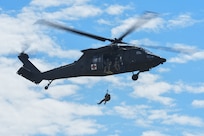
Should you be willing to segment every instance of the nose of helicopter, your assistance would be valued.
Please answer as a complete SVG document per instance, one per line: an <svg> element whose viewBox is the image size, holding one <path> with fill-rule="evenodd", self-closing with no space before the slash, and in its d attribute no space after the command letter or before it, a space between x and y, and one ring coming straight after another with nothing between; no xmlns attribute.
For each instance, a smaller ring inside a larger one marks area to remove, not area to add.
<svg viewBox="0 0 204 136"><path fill-rule="evenodd" d="M161 65L162 64L167 61L166 60L165 58L161 58L159 57Z"/></svg>
<svg viewBox="0 0 204 136"><path fill-rule="evenodd" d="M158 57L160 56L155 56L155 62L159 65L160 64L162 64L167 61L166 60L165 58Z"/></svg>
<svg viewBox="0 0 204 136"><path fill-rule="evenodd" d="M153 54L148 54L146 57L148 61L145 65L146 70L147 69L150 69L157 66L166 62L166 59Z"/></svg>
<svg viewBox="0 0 204 136"><path fill-rule="evenodd" d="M152 66L154 67L164 63L165 61L166 63L166 59L164 58L162 58L158 56L154 55L153 59L152 60Z"/></svg>
<svg viewBox="0 0 204 136"><path fill-rule="evenodd" d="M164 58L158 57L160 56L155 56L155 58L153 60L152 67L155 67L159 65L164 63L165 61L166 63L166 59Z"/></svg>

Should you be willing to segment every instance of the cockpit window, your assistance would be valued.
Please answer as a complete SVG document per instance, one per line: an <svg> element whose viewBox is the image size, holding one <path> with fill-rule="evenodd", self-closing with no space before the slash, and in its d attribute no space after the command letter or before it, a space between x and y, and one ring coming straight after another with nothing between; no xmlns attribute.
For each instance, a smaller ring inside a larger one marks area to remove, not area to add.
<svg viewBox="0 0 204 136"><path fill-rule="evenodd" d="M145 56L150 59L154 58L154 56L149 54Z"/></svg>
<svg viewBox="0 0 204 136"><path fill-rule="evenodd" d="M153 53L146 49L145 48L145 52L148 54L155 55Z"/></svg>

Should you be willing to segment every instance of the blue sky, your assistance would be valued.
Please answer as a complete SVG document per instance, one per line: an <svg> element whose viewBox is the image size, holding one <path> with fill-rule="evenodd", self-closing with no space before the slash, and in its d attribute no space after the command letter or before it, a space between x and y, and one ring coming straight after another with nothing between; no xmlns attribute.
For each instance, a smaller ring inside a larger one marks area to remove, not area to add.
<svg viewBox="0 0 204 136"><path fill-rule="evenodd" d="M186 136L201 136L204 132L204 80L203 76L204 62L204 43L203 39L204 21L204 16L203 1L177 1L173 0L165 1L160 0L150 1L145 0L141 1L132 1L128 0L124 1L114 0L105 1L87 0L51 0L47 1L37 0L0 0L0 48L0 78L1 82L0 97L0 135L21 135L38 136L55 135L86 136L90 135L109 136L137 135L142 136L169 136L173 135ZM152 11L157 12L159 16L138 29L130 35L124 38L125 42L133 43L137 45L160 46L173 49L180 52L170 52L163 50L158 50L141 46L162 57L166 58L167 62L147 72L141 73L137 81L131 81L132 73L128 73L111 76L101 77L82 77L59 80L54 81L48 90L43 90L48 81L42 81L38 86L17 75L16 72L22 65L17 56L20 52L24 51L30 55L30 59L42 72L58 66L70 63L78 59L82 54L80 50L100 47L109 44L68 33L44 26L36 25L35 22L40 19L44 19L59 22L71 27L88 32L109 38L113 38L118 36L124 32L138 16L145 11ZM104 105L96 105L103 97L108 88L111 95L111 101Z"/></svg>

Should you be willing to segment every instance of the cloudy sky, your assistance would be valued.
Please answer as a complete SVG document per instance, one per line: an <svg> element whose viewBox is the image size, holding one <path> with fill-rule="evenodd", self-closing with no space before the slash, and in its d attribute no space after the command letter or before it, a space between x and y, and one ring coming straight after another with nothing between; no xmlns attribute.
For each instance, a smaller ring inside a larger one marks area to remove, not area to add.
<svg viewBox="0 0 204 136"><path fill-rule="evenodd" d="M201 136L204 132L204 79L203 75L204 63L204 45L203 37L204 23L204 2L200 0L195 1L191 0L185 1L167 0L169 1L157 0L152 1L110 0L106 1L86 0L0 0L0 93L0 135L15 136L29 135L30 136L39 136L56 135L63 136L67 135L72 136L104 135L111 136L135 135L142 136L169 136L173 135L186 136ZM40 19L55 21L74 28L109 38L115 38L124 32L144 11L152 11L156 12L160 15L141 27L131 34L125 37L124 41L143 47L158 55L167 59L167 62L149 71L140 74L138 81L131 81L132 72L118 75L103 77L82 77L59 80L54 81L48 90L44 90L44 86L49 82L43 80L38 86L17 75L16 72L23 64L17 58L19 53L23 51L29 54L31 60L41 71L45 71L55 67L70 63L78 59L82 55L81 50L89 48L96 48L109 44L64 32L37 24L36 21ZM104 105L96 105L103 97L108 88L111 95L111 101ZM160 47L159 50L154 47Z"/></svg>

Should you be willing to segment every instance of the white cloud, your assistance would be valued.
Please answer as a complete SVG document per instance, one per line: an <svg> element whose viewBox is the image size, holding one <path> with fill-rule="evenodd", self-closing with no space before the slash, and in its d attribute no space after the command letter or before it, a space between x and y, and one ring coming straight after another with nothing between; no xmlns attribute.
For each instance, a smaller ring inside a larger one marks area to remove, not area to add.
<svg viewBox="0 0 204 136"><path fill-rule="evenodd" d="M155 123L156 124L159 125L168 126L168 127L177 125L182 126L186 126L203 127L204 125L202 118L191 116L180 114L174 111L167 109L154 109L150 106L144 105L129 105L122 103L121 105L117 106L114 107L114 112L111 114L117 114L126 119L133 120L135 124L133 124L142 127L149 127L153 126L156 127Z"/></svg>
<svg viewBox="0 0 204 136"><path fill-rule="evenodd" d="M8 98L7 102L2 100L0 108L2 112L0 114L2 118L0 120L1 124L1 128L0 133L6 135L33 135L38 134L55 135L60 132L69 135L69 134L73 135L90 134L94 134L98 131L97 129L101 126L93 120L89 119L83 119L83 116L97 115L101 115L103 113L97 107L86 105L75 104L64 102L57 101L52 99L32 99L25 101L22 98L21 101L15 102L15 100L9 100ZM73 131L73 127L76 130L78 131ZM9 126L12 124L12 127Z"/></svg>
<svg viewBox="0 0 204 136"><path fill-rule="evenodd" d="M189 13L185 13L187 14L182 14L176 17L175 19L170 20L169 19L167 23L168 27L185 27L193 25L197 22L199 21L194 20Z"/></svg>
<svg viewBox="0 0 204 136"><path fill-rule="evenodd" d="M169 68L160 68L162 67L158 68L158 72L162 73L171 71L171 69Z"/></svg>
<svg viewBox="0 0 204 136"><path fill-rule="evenodd" d="M178 43L176 43L172 45L168 44L168 46L172 47L173 50L177 51L181 51L181 53L188 54L190 54L195 53L199 51L196 46L189 45Z"/></svg>
<svg viewBox="0 0 204 136"><path fill-rule="evenodd" d="M73 4L78 5L83 4L89 1L90 0L60 0L62 1L54 0L45 1L39 0L32 0L31 5L34 6L38 6L42 8L54 7L63 6L61 5L66 5L68 6Z"/></svg>
<svg viewBox="0 0 204 136"><path fill-rule="evenodd" d="M83 18L90 17L98 15L102 13L102 10L92 5L88 5L84 4L85 5L77 5L70 7L62 9L59 11L52 12L50 15L50 12L45 12L42 14L44 18L54 20L74 20Z"/></svg>
<svg viewBox="0 0 204 136"><path fill-rule="evenodd" d="M204 60L204 51L202 49L198 49L196 46L179 43L178 43L170 44L172 43L167 43L166 46L161 46L160 47L159 42L153 41L147 38L144 38L142 39L129 41L134 45L144 47L151 48L159 50L163 50L165 51L178 53L173 57L170 57L167 61L171 63L186 63L190 61L195 61Z"/></svg>
<svg viewBox="0 0 204 136"><path fill-rule="evenodd" d="M190 61L193 61L204 60L204 51L197 51L199 52L195 52L191 54L180 54L176 57L171 58L170 57L169 62L174 63L186 63Z"/></svg>
<svg viewBox="0 0 204 136"><path fill-rule="evenodd" d="M117 37L119 33L120 34L124 32L124 30L126 30L131 26L133 26L133 24L138 23L138 26L137 31L145 30L149 30L152 31L157 32L163 29L179 27L186 27L194 25L196 23L200 23L204 21L202 20L197 20L192 18L190 14L186 13L187 14L182 14L177 17L174 19L168 19L170 20L161 17L157 17L152 19L147 22L143 23L140 19L140 21L137 20L141 18L133 17L131 17L121 21L119 22L122 23L111 30L112 36L113 37Z"/></svg>
<svg viewBox="0 0 204 136"><path fill-rule="evenodd" d="M186 84L182 82L177 82L175 85L177 89L177 92L182 92L186 91L187 92L196 94L199 93L204 93L204 84L203 83L199 83L192 85Z"/></svg>
<svg viewBox="0 0 204 136"><path fill-rule="evenodd" d="M54 48L48 52L48 56L49 55L53 57L63 58L74 59L74 60L79 59L79 58L82 54L82 52L78 50L63 50L59 48Z"/></svg>
<svg viewBox="0 0 204 136"><path fill-rule="evenodd" d="M149 108L149 107L145 105L129 106L124 103L123 102L120 106L116 106L115 105L114 110L118 113L123 117L129 119L134 119L139 117L140 116L144 116L146 115L146 111L145 110Z"/></svg>
<svg viewBox="0 0 204 136"><path fill-rule="evenodd" d="M93 106L85 104L73 103L66 101L58 101L62 98L71 95L77 92L78 86L74 85L55 86L48 91L42 91L42 86L37 87L36 85L24 79L16 74L17 68L20 66L16 59L10 58L1 57L0 60L0 77L1 83L0 96L1 94L0 103L0 117L1 115L0 123L1 121L0 128L1 126L0 135L31 135L40 134L51 135L55 135L59 133L63 133L69 135L91 134L95 134L101 126L95 120L89 119L84 119L88 116L99 116L103 114L101 109L97 106ZM77 127L77 131L72 132L75 125ZM50 94L51 98L46 97ZM48 65L45 62L44 65Z"/></svg>
<svg viewBox="0 0 204 136"><path fill-rule="evenodd" d="M151 130L153 131L150 130L148 131L144 131L141 136L168 136L170 135L163 134L163 133L159 131L155 131Z"/></svg>
<svg viewBox="0 0 204 136"><path fill-rule="evenodd" d="M178 125L187 125L201 127L204 125L204 123L202 119L197 117L188 116L184 115L172 114L167 114L169 113L165 110L151 110L148 119L153 120L151 121L161 120L162 125L163 124L170 125L180 124Z"/></svg>
<svg viewBox="0 0 204 136"><path fill-rule="evenodd" d="M142 46L146 47L147 46L148 48L148 45L153 46L153 47L157 45L158 45L158 43L147 38L142 38L144 39L133 40L129 42L132 44L136 44L134 45L139 46L144 47Z"/></svg>
<svg viewBox="0 0 204 136"><path fill-rule="evenodd" d="M116 15L121 14L125 11L123 10L131 9L131 7L129 6L124 6L116 4L117 5L112 5L107 8L106 11L107 13L111 15Z"/></svg>
<svg viewBox="0 0 204 136"><path fill-rule="evenodd" d="M171 63L186 63L190 61L196 61L203 60L204 58L204 51L202 49L198 49L196 46L184 44L179 43L175 43L173 44L167 43L167 46L160 46L158 42L152 41L149 39L146 38L138 40L133 40L129 43L132 43L134 45L143 47L152 48L154 49L167 51L172 52L176 52L177 54L177 55L168 59L167 61Z"/></svg>
<svg viewBox="0 0 204 136"><path fill-rule="evenodd" d="M134 83L124 82L129 81L122 77L112 76L95 78L85 78L70 79L71 84L65 85L61 82L58 84L54 84L51 89L43 92L43 83L38 86L15 74L17 70L22 64L17 57L13 58L13 54L16 54L24 50L27 52L41 52L49 57L68 58L78 58L82 53L77 50L71 50L65 51L49 36L43 32L43 28L33 24L40 18L65 20L86 18L96 16L104 13L99 7L88 4L89 0L80 0L74 1L64 0L60 1L54 0L47 1L33 0L29 6L22 9L14 16L7 14L0 14L0 40L2 44L0 44L0 77L1 83L0 96L0 135L56 135L60 134L67 135L97 135L102 126L94 117L103 115L104 109L97 106L72 102L70 100L64 101L63 97L68 97L72 99L73 95L77 94L81 86L95 87L94 85L101 82L105 82L119 89L128 87L131 89ZM124 118L134 120L133 122L139 126L145 127L160 121L165 125L186 125L191 124L199 127L204 124L201 118L178 114L173 114L162 112L165 117L159 118L152 112L152 107L144 105L130 105L122 104L114 107L114 116L118 115ZM166 105L170 105L174 104L174 99L169 96L162 96L172 90L177 93L184 91L192 93L203 93L203 85L198 85L198 87L187 85L183 83L179 84L171 84L160 80L159 75L145 75L141 74L141 80L134 85L134 97L146 98L149 100L156 101ZM43 70L55 67L58 62L54 61L44 60L47 58L39 59L35 59L31 57L32 61L38 66L40 70ZM155 19L143 26L143 28L156 30L158 28L162 27L162 19ZM125 9L120 6L114 6L109 9L110 14L122 13ZM124 21L115 33L123 31L125 26L127 29L132 18L129 20ZM161 131L148 131L143 133L144 135L151 134L164 135ZM145 86L149 87L143 93L139 92ZM195 100L191 105L200 105ZM49 12L49 7L53 7ZM60 10L54 7L60 7ZM118 132L114 135L119 135ZM110 10L111 8L116 10ZM104 23L110 23L102 21Z"/></svg>
<svg viewBox="0 0 204 136"><path fill-rule="evenodd" d="M157 101L166 105L167 105L171 104L173 100L169 97L161 96L163 93L167 93L170 89L172 87L168 84L164 82L160 82L156 83L150 83L149 85L145 84L146 85L142 86L137 87L136 85L133 95L139 97L145 97L149 99L150 100Z"/></svg>
<svg viewBox="0 0 204 136"><path fill-rule="evenodd" d="M163 81L160 80L160 77L161 76L148 73L141 73L138 80L136 83L137 84L132 85L134 90L133 91L131 94L132 97L137 98L145 98L151 101L153 101L161 103L165 105L174 106L175 106L175 101L172 97L164 96L162 95L173 93L179 93L183 92L196 94L199 93L203 93L204 91L204 85L201 83L196 84L192 84L192 85L184 83L180 81L175 83L170 83Z"/></svg>
<svg viewBox="0 0 204 136"><path fill-rule="evenodd" d="M59 99L65 97L75 94L76 92L79 88L78 86L74 85L56 85L58 86L53 86L49 88L50 89L45 92L48 94L53 98Z"/></svg>
<svg viewBox="0 0 204 136"><path fill-rule="evenodd" d="M162 122L165 124L173 124L188 125L193 126L202 127L204 124L203 120L197 117L192 117L184 115L180 115L174 114L173 115L169 115L168 118L167 118Z"/></svg>
<svg viewBox="0 0 204 136"><path fill-rule="evenodd" d="M12 17L8 16L0 15L1 16L0 21L0 27L5 31L1 31L0 34L0 41L4 43L5 44L1 44L0 47L4 49L5 50L1 50L0 54L4 54L20 52L24 50L22 49L29 48L33 48L31 49L35 51L38 50L47 49L53 45L54 43L51 39L39 32L33 24L34 22L25 19ZM25 47L25 46L29 46L30 47Z"/></svg>
<svg viewBox="0 0 204 136"><path fill-rule="evenodd" d="M111 25L112 23L111 24L110 20L99 19L97 22L100 24Z"/></svg>
<svg viewBox="0 0 204 136"><path fill-rule="evenodd" d="M92 87L98 83L102 82L106 82L111 84L112 87L114 87L118 88L130 86L130 84L122 81L126 80L122 77L119 77L112 75L109 76L99 77L88 76L75 78L71 78L68 80L75 84L82 85L83 85L89 88Z"/></svg>
<svg viewBox="0 0 204 136"><path fill-rule="evenodd" d="M151 30L155 31L159 30L162 26L163 22L163 19L158 17L157 18L153 18L148 20L145 18L146 19L135 17L136 16L128 18L124 20L123 20L119 26L117 26L111 30L112 36L113 37L117 37L119 33L120 34L121 34L125 31L128 30L131 26L136 25L136 27L135 27L137 31L146 30Z"/></svg>
<svg viewBox="0 0 204 136"><path fill-rule="evenodd" d="M186 63L190 61L194 61L203 60L204 58L204 51L200 49L199 49L195 46L183 44L177 43L173 44L168 44L168 47L171 47L170 50L180 53L175 57L173 57L168 60L168 62L175 63Z"/></svg>
<svg viewBox="0 0 204 136"><path fill-rule="evenodd" d="M1 48L0 55L0 73L1 87L0 92L1 96L0 101L1 118L0 131L0 135L34 135L38 134L49 135L56 135L60 133L67 135L79 135L94 134L98 132L101 125L97 123L94 119L89 119L86 117L95 116L99 116L103 114L100 108L96 106L86 105L75 103L60 101L62 97L68 97L76 93L79 88L77 85L56 85L48 91L42 91L43 89L42 85L37 86L17 75L16 72L21 65L21 61L17 60L17 54L22 51L29 52L42 52L52 57L53 56L63 58L75 58L80 56L82 52L75 50L71 50L65 51L58 46L53 39L42 32L42 28L34 24L40 17L54 15L51 17L62 19L58 17L63 17L72 13L72 17L74 17L73 12L81 12L79 16L76 15L76 18L81 17L86 17L98 14L100 10L94 6L83 4L76 7L72 6L70 9L66 9L57 15L51 13L39 12L43 9L37 9L37 7L31 7L37 5L42 8L53 6L58 6L62 4L57 1L44 2L35 0L29 7L24 7L16 16L12 16L4 14L0 14L0 27L2 31L0 33ZM49 62L49 64L42 60L35 59L31 57L32 60L42 71L51 67L57 62ZM13 53L16 57L13 59ZM83 10L85 7L86 11Z"/></svg>
<svg viewBox="0 0 204 136"><path fill-rule="evenodd" d="M167 93L172 89L172 85L166 82L161 81L157 81L159 77L155 75L151 74L143 73L145 74L141 74L138 80L138 83L134 86L134 90L131 95L134 97L138 98L147 98L149 100L156 101L166 105L172 105L173 103L173 99L169 97L162 96L162 94Z"/></svg>
<svg viewBox="0 0 204 136"><path fill-rule="evenodd" d="M119 26L115 26L117 27L111 29L111 34L113 38L114 36L114 38L119 36L120 35L125 31L129 29L131 25L132 26L136 21L136 19L132 17L133 18L130 18L123 20Z"/></svg>
<svg viewBox="0 0 204 136"><path fill-rule="evenodd" d="M83 135L85 134L90 135L88 134L93 134L97 133L98 130L95 128L99 128L102 126L95 124L96 123L90 120L86 120L76 119L74 120L73 120L72 124L66 129L67 133L67 135L74 135L72 136L79 135Z"/></svg>
<svg viewBox="0 0 204 136"><path fill-rule="evenodd" d="M192 106L199 108L204 108L204 100L194 100L193 99Z"/></svg>
<svg viewBox="0 0 204 136"><path fill-rule="evenodd" d="M142 29L146 30L155 31L156 32L163 28L163 26L164 20L162 18L158 17L156 18L155 18L151 20L142 26Z"/></svg>
<svg viewBox="0 0 204 136"><path fill-rule="evenodd" d="M133 121L133 125L139 126L142 127L149 127L152 123L152 121L147 119L148 114L148 110L152 108L151 107L146 105L128 105L124 103L120 104L122 105L116 106L114 108L114 112L112 113L120 116L126 119L129 119Z"/></svg>
<svg viewBox="0 0 204 136"><path fill-rule="evenodd" d="M24 15L26 12L19 13L17 17L13 17L8 15L2 14L0 14L0 27L2 30L0 33L0 40L3 44L0 45L0 46L3 50L0 51L1 56L2 55L9 54L17 54L23 51L30 53L43 52L51 56L70 59L71 58L75 59L80 57L82 53L80 51L76 50L69 50L65 51L62 49L60 47L53 39L42 32L42 27L37 26L39 25L34 25L34 24L38 18L37 15L39 13L34 13L34 11L30 11L32 9L26 9L33 13L35 14ZM29 16L33 16L32 20ZM53 13L48 13L51 14Z"/></svg>
<svg viewBox="0 0 204 136"><path fill-rule="evenodd" d="M203 136L203 132L189 132L187 131L182 133L183 135L184 136Z"/></svg>

